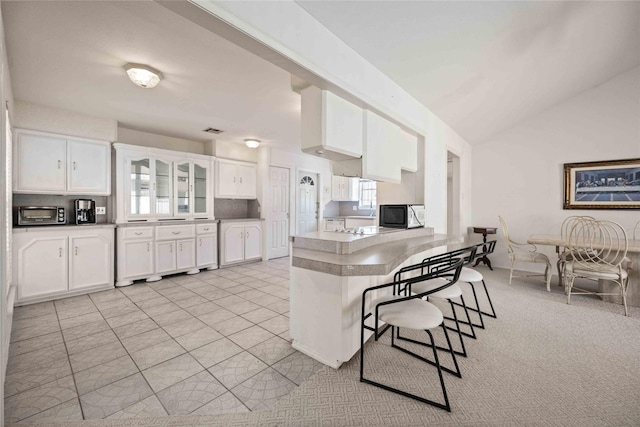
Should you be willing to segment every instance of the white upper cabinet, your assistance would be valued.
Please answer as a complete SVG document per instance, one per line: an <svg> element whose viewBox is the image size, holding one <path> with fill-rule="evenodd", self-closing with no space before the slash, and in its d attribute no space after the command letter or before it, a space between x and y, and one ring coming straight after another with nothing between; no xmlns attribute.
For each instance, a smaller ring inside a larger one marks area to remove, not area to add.
<svg viewBox="0 0 640 427"><path fill-rule="evenodd" d="M257 195L256 191L257 187L257 174L256 172L257 168L255 164L251 163L228 160L218 159L216 167L215 194L216 198L247 199L256 199Z"/></svg>
<svg viewBox="0 0 640 427"><path fill-rule="evenodd" d="M398 148L400 156L400 165L401 169L410 172L416 172L418 168L417 138L417 137L407 132L400 128L398 128Z"/></svg>
<svg viewBox="0 0 640 427"><path fill-rule="evenodd" d="M117 214L116 222L177 218L196 219L213 219L213 157L209 156L118 144L113 144L116 151L116 210Z"/></svg>
<svg viewBox="0 0 640 427"><path fill-rule="evenodd" d="M359 201L359 179L340 176L335 176L335 174L332 178L332 201Z"/></svg>
<svg viewBox="0 0 640 427"><path fill-rule="evenodd" d="M87 194L101 194L105 192L105 188L110 190L111 152L110 145L100 143L72 140L67 140L67 162L69 172L67 186L68 191L76 193Z"/></svg>
<svg viewBox="0 0 640 427"><path fill-rule="evenodd" d="M394 124L380 116L368 110L365 113L364 129L365 147L363 155L362 170L362 177L378 181L397 183L401 183L401 169L400 165L401 155L401 149L398 145L399 128Z"/></svg>
<svg viewBox="0 0 640 427"><path fill-rule="evenodd" d="M301 90L301 141L302 151L309 154L317 155L332 160L343 160L359 158L363 155L363 110L359 107L326 90L322 90L313 86Z"/></svg>
<svg viewBox="0 0 640 427"><path fill-rule="evenodd" d="M15 168L13 188L15 193L47 194L51 193L60 194L107 195L111 194L111 169L110 146L109 142L81 139L33 131L17 130L15 140L16 147L14 151L15 155L14 162Z"/></svg>

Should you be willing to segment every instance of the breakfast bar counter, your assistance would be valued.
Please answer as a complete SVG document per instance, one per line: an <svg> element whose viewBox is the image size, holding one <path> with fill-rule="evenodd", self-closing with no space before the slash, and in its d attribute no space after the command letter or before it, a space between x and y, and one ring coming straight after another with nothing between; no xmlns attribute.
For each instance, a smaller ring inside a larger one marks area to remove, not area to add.
<svg viewBox="0 0 640 427"><path fill-rule="evenodd" d="M400 268L420 262L427 257L447 252L465 245L462 238L433 233L433 229L425 228L406 230L383 230L373 227L377 230L367 230L363 233L317 232L292 237L290 289L290 333L293 347L320 362L337 369L360 349L360 325L362 292L367 288L389 282Z"/></svg>

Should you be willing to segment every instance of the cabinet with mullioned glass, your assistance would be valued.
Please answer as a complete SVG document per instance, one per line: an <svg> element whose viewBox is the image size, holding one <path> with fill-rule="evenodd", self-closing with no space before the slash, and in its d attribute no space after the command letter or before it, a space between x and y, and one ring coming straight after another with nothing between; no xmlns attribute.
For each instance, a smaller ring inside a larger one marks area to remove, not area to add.
<svg viewBox="0 0 640 427"><path fill-rule="evenodd" d="M113 144L116 151L116 223L170 219L213 219L213 189L212 185L214 158L209 156L119 144Z"/></svg>

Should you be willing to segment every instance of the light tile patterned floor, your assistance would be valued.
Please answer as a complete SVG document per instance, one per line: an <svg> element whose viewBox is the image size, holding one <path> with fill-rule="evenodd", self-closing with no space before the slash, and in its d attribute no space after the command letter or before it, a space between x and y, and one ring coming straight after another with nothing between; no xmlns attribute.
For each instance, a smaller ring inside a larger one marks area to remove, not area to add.
<svg viewBox="0 0 640 427"><path fill-rule="evenodd" d="M290 348L288 302L289 259L285 258L188 275L173 275L153 283L140 282L131 286L49 302L15 308L5 388L5 422L12 422L54 419L88 419L162 416L178 414L211 414L254 411L268 408L319 369L319 363Z"/></svg>

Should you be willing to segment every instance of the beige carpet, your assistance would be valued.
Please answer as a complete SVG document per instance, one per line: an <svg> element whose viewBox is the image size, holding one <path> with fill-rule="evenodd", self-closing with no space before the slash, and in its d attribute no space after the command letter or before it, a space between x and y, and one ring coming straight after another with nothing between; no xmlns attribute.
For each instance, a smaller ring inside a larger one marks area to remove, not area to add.
<svg viewBox="0 0 640 427"><path fill-rule="evenodd" d="M214 416L195 416L32 424L51 426L242 426L250 425L323 426L504 425L553 425L562 426L617 425L621 426L640 425L640 308L631 306L630 317L623 316L623 307L586 296L574 296L569 306L559 287L552 285L552 293L546 293L543 284L532 279L515 279L512 286L507 286L508 270L489 271L486 267L479 267L487 282L499 319L486 319L487 329L478 331L478 340L465 339L469 357L458 359L464 376L460 379L444 374L452 409L450 413L359 382L359 361L357 356L338 370L325 367L268 411ZM411 390L424 393L430 398L440 398L435 369L404 355L384 343L367 344L367 365L370 372Z"/></svg>

